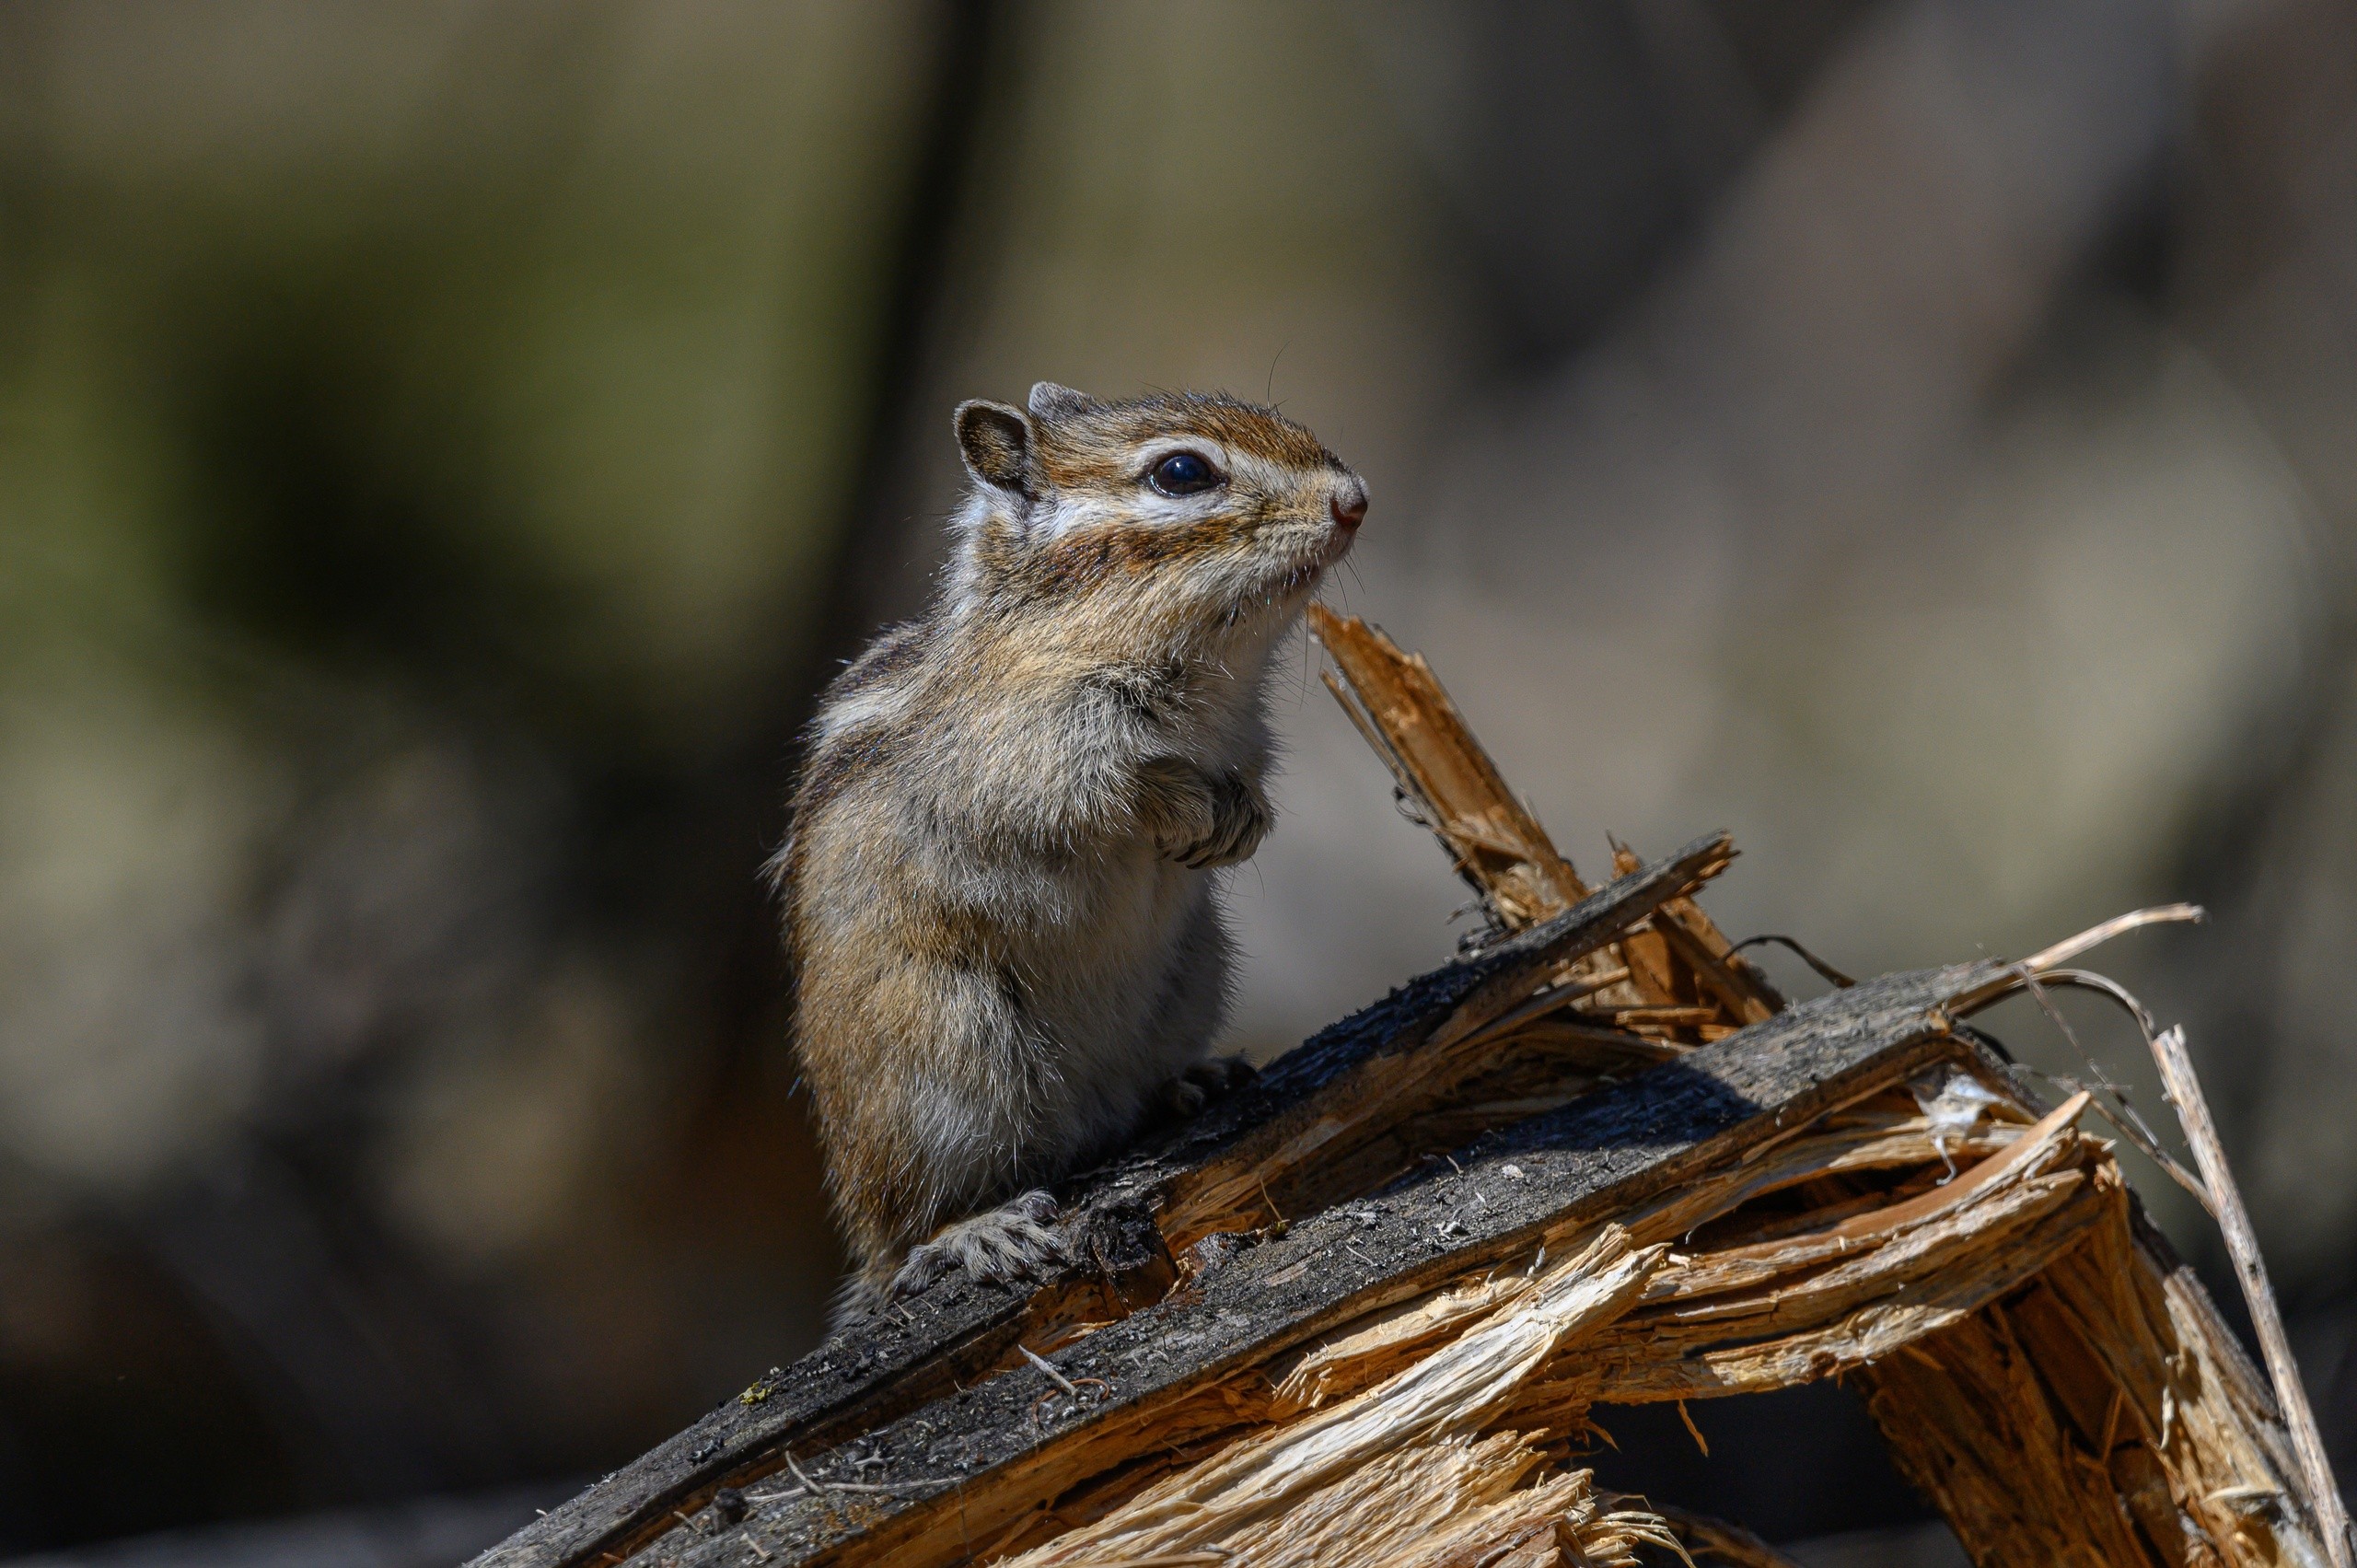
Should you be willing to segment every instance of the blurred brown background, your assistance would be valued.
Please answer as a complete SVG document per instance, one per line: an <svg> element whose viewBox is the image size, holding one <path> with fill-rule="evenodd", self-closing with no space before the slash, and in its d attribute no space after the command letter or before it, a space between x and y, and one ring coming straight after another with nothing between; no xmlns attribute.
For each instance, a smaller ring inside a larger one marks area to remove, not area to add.
<svg viewBox="0 0 2357 1568"><path fill-rule="evenodd" d="M2357 938L2357 15L2339 0L1511 0L1480 4L225 0L213 6L17 2L0 9L0 1551L102 1562L388 1564L455 1561L814 1342L836 1262L783 1033L772 922L756 885L812 688L878 623L921 605L957 479L948 407L1051 377L1108 394L1187 385L1276 399L1369 477L1376 509L1333 598L1423 649L1574 860L1600 865L1607 829L1653 851L1725 824L1749 853L1713 899L1729 931L1789 930L1854 972L2027 949L2142 900L2201 899L2212 927L2132 938L2105 962L2193 1031L2344 1471L2357 1461L2357 1047L2347 994ZM1230 889L1251 960L1235 1041L1271 1051L1449 952L1458 892L1301 655L1278 704L1292 752L1275 838ZM1794 1539L1919 1519L1837 1389L1697 1412L1719 1458L1631 1418L1604 1476ZM2033 1013L1997 1025L2032 1061L2073 1061ZM2150 1081L2116 1020L2081 1026L2123 1078ZM2208 1233L2146 1182L2189 1253Z"/></svg>

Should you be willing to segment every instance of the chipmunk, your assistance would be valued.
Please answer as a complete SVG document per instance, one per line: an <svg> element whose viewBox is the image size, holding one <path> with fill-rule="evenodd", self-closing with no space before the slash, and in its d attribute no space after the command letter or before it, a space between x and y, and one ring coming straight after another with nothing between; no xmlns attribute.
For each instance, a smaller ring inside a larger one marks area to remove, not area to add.
<svg viewBox="0 0 2357 1568"><path fill-rule="evenodd" d="M1270 410L1216 394L1105 401L1042 382L1021 409L976 400L957 408L953 426L971 481L939 594L923 619L888 630L829 687L809 733L787 841L773 862L797 983L794 1037L812 1099L832 1199L855 1264L837 1304L839 1325L959 1269L986 1281L1043 1277L1062 1257L1050 1185L1129 1141L1157 1109L1184 1115L1251 1074L1241 1061L1207 1058L1228 1000L1230 947L1211 873L1251 856L1271 824L1263 691L1274 649L1326 573L1351 547L1367 505L1364 484L1307 431Z"/></svg>

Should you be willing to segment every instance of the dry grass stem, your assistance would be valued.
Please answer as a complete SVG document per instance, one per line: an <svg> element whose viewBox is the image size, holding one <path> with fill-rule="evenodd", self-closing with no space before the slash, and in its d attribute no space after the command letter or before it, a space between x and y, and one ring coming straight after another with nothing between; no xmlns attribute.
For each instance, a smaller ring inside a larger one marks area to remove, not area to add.
<svg viewBox="0 0 2357 1568"><path fill-rule="evenodd" d="M2350 1520L2325 1452L2246 1208L2210 1113L2206 1098L2186 1047L2181 1026L2148 1037L2165 1087L2212 1199L2211 1208L2219 1222L2246 1298L2304 1476L2308 1506L2316 1516L2335 1568L2351 1568Z"/></svg>

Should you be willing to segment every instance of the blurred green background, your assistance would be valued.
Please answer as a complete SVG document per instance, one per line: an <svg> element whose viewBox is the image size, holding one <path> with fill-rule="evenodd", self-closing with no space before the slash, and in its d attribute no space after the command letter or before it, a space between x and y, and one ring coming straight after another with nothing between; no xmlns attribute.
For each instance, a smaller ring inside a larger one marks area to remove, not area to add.
<svg viewBox="0 0 2357 1568"><path fill-rule="evenodd" d="M1375 511L1330 598L1423 650L1573 859L1600 865L1607 829L1654 851L1724 823L1749 853L1713 899L1730 931L1790 930L1853 972L2026 950L2142 900L2201 899L2211 927L2137 937L2104 961L2192 1031L2344 1469L2357 1458L2357 15L2329 0L1487 0L1476 3L456 0L17 1L0 9L0 1551L91 1562L450 1562L814 1342L837 1262L784 1037L773 919L758 887L813 689L879 624L922 607L958 479L947 410L1051 377L1109 395L1189 385L1277 400L1369 478ZM1316 684L1307 649L1288 655L1278 831L1228 888L1249 959L1233 1043L1266 1054L1447 954L1459 889ZM1829 1389L1749 1411L1700 1410L1719 1460L1635 1423L1607 1481L1809 1538L1920 1517ZM2091 1012L2081 1033L2159 1109L2132 1036ZM1998 1026L2034 1062L2075 1061L2032 1012ZM2144 1183L2189 1254L2216 1250L2183 1203Z"/></svg>

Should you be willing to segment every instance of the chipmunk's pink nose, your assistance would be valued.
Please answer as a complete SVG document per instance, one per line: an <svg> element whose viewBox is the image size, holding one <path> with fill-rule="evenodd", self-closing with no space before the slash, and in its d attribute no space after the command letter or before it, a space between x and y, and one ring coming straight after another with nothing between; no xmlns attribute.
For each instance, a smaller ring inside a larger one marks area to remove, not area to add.
<svg viewBox="0 0 2357 1568"><path fill-rule="evenodd" d="M1363 520L1367 508L1367 498L1364 482L1353 476L1336 488L1329 499L1329 506L1335 522L1345 528L1355 529Z"/></svg>

